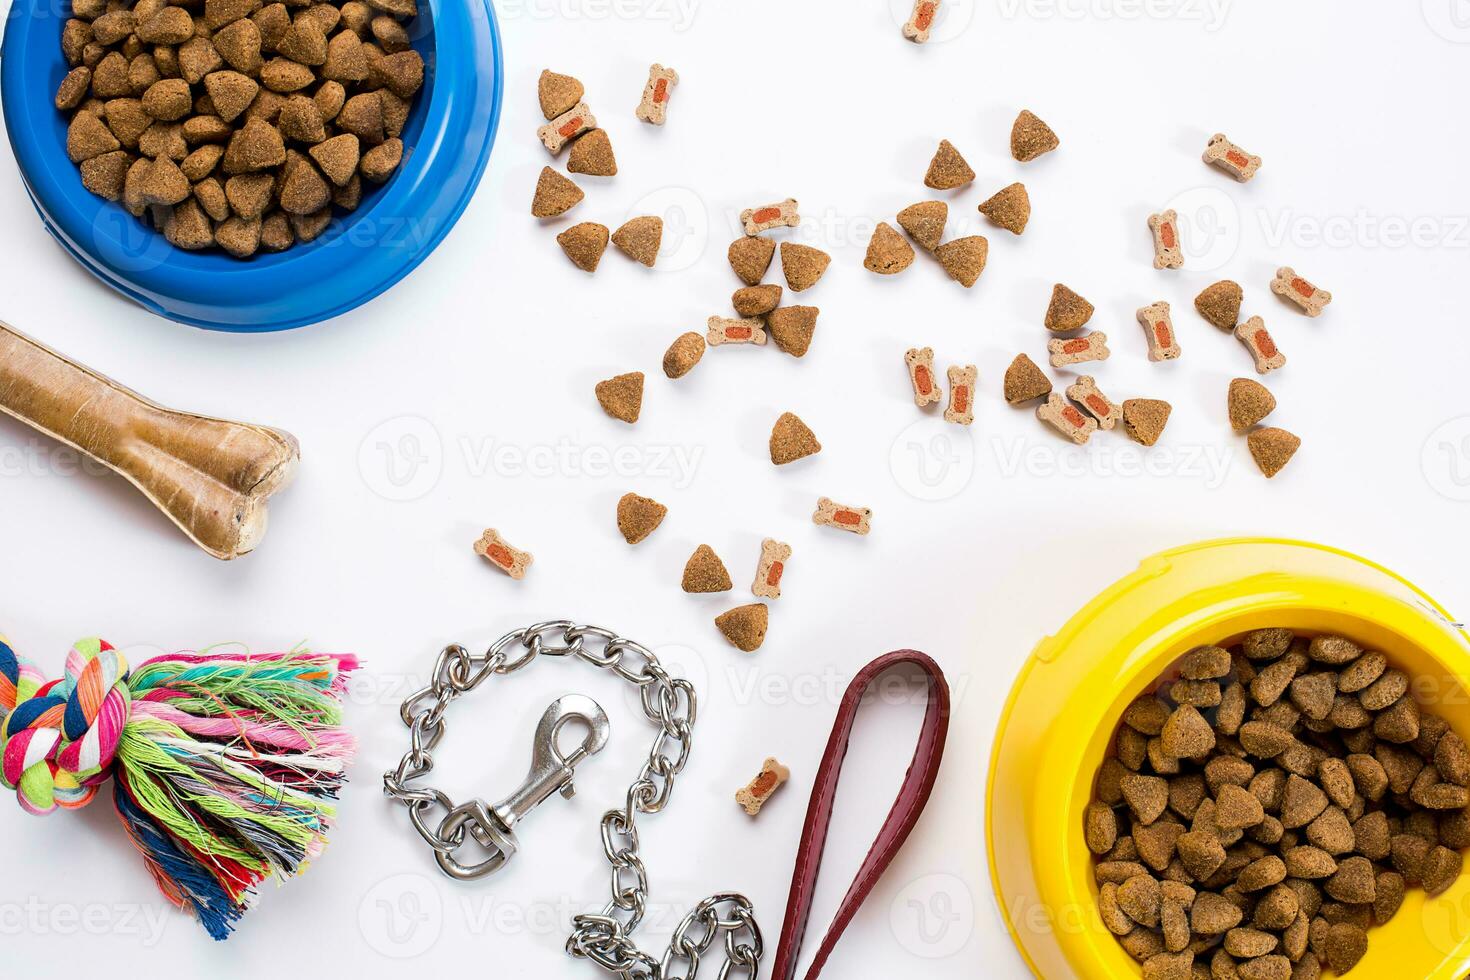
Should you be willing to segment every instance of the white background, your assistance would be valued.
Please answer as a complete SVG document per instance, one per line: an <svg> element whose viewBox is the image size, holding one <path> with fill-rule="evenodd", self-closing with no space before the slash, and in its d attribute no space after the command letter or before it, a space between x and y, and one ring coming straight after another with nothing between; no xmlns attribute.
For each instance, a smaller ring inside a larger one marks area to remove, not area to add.
<svg viewBox="0 0 1470 980"><path fill-rule="evenodd" d="M984 776L993 729L1010 682L1033 645L1091 596L1155 550L1224 534L1292 535L1353 549L1404 573L1455 611L1470 606L1462 549L1470 503L1470 414L1465 401L1468 129L1456 107L1470 77L1470 11L1464 1L1248 3L1228 0L952 0L926 48L900 38L903 1L523 0L500 7L507 59L504 122L483 184L460 224L418 272L364 309L312 329L255 337L199 332L137 310L89 278L42 231L11 166L1 166L0 318L169 405L279 425L301 438L301 479L277 501L263 548L228 566L202 555L118 478L76 472L75 458L0 420L0 621L17 648L54 670L80 634L173 650L236 640L262 652L298 644L360 653L368 665L348 712L363 749L330 850L304 878L267 894L227 946L165 909L105 804L41 821L4 806L0 941L16 973L64 960L70 968L265 977L296 968L368 977L457 968L499 977L596 976L561 953L569 916L606 900L596 817L621 796L652 733L613 681L571 664L548 662L455 706L434 782L457 799L508 794L524 773L535 721L551 698L573 690L599 697L614 719L612 745L581 770L576 801L552 800L523 827L521 856L502 875L473 886L444 880L377 779L408 745L395 708L446 641L479 646L529 620L564 617L608 625L665 652L704 693L693 759L668 810L642 828L654 908L644 943L659 947L683 909L712 890L742 889L758 904L772 957L802 815L841 686L864 661L898 646L926 649L947 668L956 693L949 753L928 813L831 960L830 977L1026 975L996 912L982 846ZM677 385L658 372L665 345L727 307L736 282L724 260L739 209L793 195L808 220L795 236L833 253L827 277L798 300L823 310L810 355L799 361L771 349L717 349ZM1045 355L1042 315L1056 280L1090 297L1115 354L1094 372L1109 395L1167 398L1175 411L1159 447L1145 453L1116 432L1076 450L999 397L1002 372L1016 352ZM951 283L926 255L896 279L875 278L860 265L872 224L929 195L921 178L938 139L954 141L980 177L951 196L950 234L986 233L990 265L973 291ZM1190 298L1227 275L1246 286L1246 314L1263 314L1291 363L1267 381L1281 403L1271 421L1303 437L1297 460L1267 483L1225 421L1225 385L1252 367L1242 347L1195 316ZM861 721L812 927L810 952L889 805L920 717L916 705L879 704ZM579 76L619 155L616 179L581 178L588 200L545 228L527 213L540 167L535 77L544 66ZM563 259L553 234L576 219L616 224L649 211L667 219L664 259L650 272L611 250L590 278ZM796 550L763 650L744 655L723 643L711 617L744 600L762 536L786 539ZM977 423L966 432L913 409L901 357L911 344L981 369ZM825 445L821 455L777 471L765 457L769 425L782 410L799 412ZM591 394L596 380L633 369L649 374L642 420L632 429L602 415ZM677 586L684 559L702 541L725 557L738 586L729 596L686 597ZM664 501L671 513L652 539L630 550L614 528L615 500L630 488ZM1012 180L1026 181L1036 211L1023 238L986 226L974 205ZM1178 363L1150 365L1134 309L1169 299L1185 352ZM1188 269L1154 272L1145 216L1172 203L1185 223ZM1273 269L1286 263L1335 293L1326 316L1309 321L1267 290ZM769 754L792 766L793 782L752 822L730 799ZM1009 124L1027 106L1061 134L1061 150L1027 166L1008 157ZM632 112L652 60L681 72L665 129L638 124ZM503 578L469 550L487 525L537 556L523 583ZM1265 158L1259 178L1240 186L1198 159L1216 130ZM871 537L842 536L809 523L821 494L874 509Z"/></svg>

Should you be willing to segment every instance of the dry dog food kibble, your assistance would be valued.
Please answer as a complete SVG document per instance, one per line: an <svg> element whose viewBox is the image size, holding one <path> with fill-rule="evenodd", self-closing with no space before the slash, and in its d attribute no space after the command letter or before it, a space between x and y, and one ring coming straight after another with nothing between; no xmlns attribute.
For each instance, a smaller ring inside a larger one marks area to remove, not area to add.
<svg viewBox="0 0 1470 980"><path fill-rule="evenodd" d="M866 535L870 532L871 509L851 507L837 504L829 498L821 497L818 501L817 508L813 515L813 522L819 525L831 527L860 535Z"/></svg>
<svg viewBox="0 0 1470 980"><path fill-rule="evenodd" d="M924 181L925 185L931 188L945 190L957 189L971 183L975 178L976 174L959 152L948 140L941 140L938 148L929 165Z"/></svg>
<svg viewBox="0 0 1470 980"><path fill-rule="evenodd" d="M754 286L760 284L769 268L776 249L776 243L766 238L758 237L742 237L731 244L728 250L728 261L739 278L748 285Z"/></svg>
<svg viewBox="0 0 1470 980"><path fill-rule="evenodd" d="M1138 310L1136 316L1145 333L1149 350L1149 360L1155 362L1177 359L1182 352L1173 327L1169 302L1160 301Z"/></svg>
<svg viewBox="0 0 1470 980"><path fill-rule="evenodd" d="M1185 263L1179 236L1177 212L1171 209L1148 217L1148 224L1153 236L1155 252L1154 267L1159 270L1168 269L1180 269Z"/></svg>
<svg viewBox="0 0 1470 980"><path fill-rule="evenodd" d="M909 19L903 26L902 33L905 38L916 43L925 43L929 40L932 27L940 6L941 0L915 0Z"/></svg>
<svg viewBox="0 0 1470 980"><path fill-rule="evenodd" d="M1265 374L1284 366L1286 362L1285 355L1281 353L1265 326L1263 318L1254 315L1236 328L1234 334L1252 355L1258 373Z"/></svg>
<svg viewBox="0 0 1470 980"><path fill-rule="evenodd" d="M580 102L585 92L583 84L574 77L543 70L538 81L538 97L544 117L548 120L554 119L571 109Z"/></svg>
<svg viewBox="0 0 1470 980"><path fill-rule="evenodd" d="M585 103L580 102L537 130L537 135L548 151L554 156L558 155L571 141L597 127L597 121Z"/></svg>
<svg viewBox="0 0 1470 980"><path fill-rule="evenodd" d="M662 218L655 216L639 216L629 220L613 233L611 237L612 242L623 252L640 263L650 268L654 266L661 246L663 226Z"/></svg>
<svg viewBox="0 0 1470 980"><path fill-rule="evenodd" d="M1264 627L1222 646L1201 646L1183 656L1125 711L1082 817L1082 837L1094 856L1100 920L1150 977L1201 977L1284 980L1318 977L1324 965L1341 977L1358 965L1371 942L1371 930L1395 917L1409 888L1422 887L1431 898L1447 890L1461 877L1470 781L1465 744L1445 721L1418 706L1408 675L1390 667L1386 657L1341 636L1298 636L1288 629Z"/></svg>
<svg viewBox="0 0 1470 980"><path fill-rule="evenodd" d="M569 172L597 176L615 176L618 171L616 160L609 136L604 129L594 129L575 141L572 145L568 158L567 168Z"/></svg>
<svg viewBox="0 0 1470 980"><path fill-rule="evenodd" d="M729 344L750 344L763 347L767 341L765 325L760 319L752 318L735 319L712 316L707 321L706 339L709 346L719 346Z"/></svg>
<svg viewBox="0 0 1470 980"><path fill-rule="evenodd" d="M1011 153L1016 161L1029 162L1059 147L1059 139L1049 126L1029 110L1022 110L1013 124L1010 142Z"/></svg>
<svg viewBox="0 0 1470 980"><path fill-rule="evenodd" d="M1230 280L1224 280L1213 284L1201 292L1195 299L1195 308L1204 319L1224 331L1233 331L1239 321L1239 316L1243 300L1243 290L1239 284Z"/></svg>
<svg viewBox="0 0 1470 980"><path fill-rule="evenodd" d="M1260 167L1262 162L1260 157L1249 154L1230 141L1222 134L1215 134L1209 142L1203 156L1204 161L1228 172L1240 182L1246 182L1252 179Z"/></svg>
<svg viewBox="0 0 1470 980"><path fill-rule="evenodd" d="M616 514L618 528L628 544L637 544L644 540L660 525L667 513L667 508L653 499L641 496L630 492L622 496L618 502Z"/></svg>
<svg viewBox="0 0 1470 980"><path fill-rule="evenodd" d="M795 227L800 224L800 216L798 212L798 202L793 198L788 198L782 202L748 209L741 212L740 219L748 236L756 236L768 230L780 227Z"/></svg>
<svg viewBox="0 0 1470 980"><path fill-rule="evenodd" d="M985 237L976 235L956 239L938 246L933 252L946 273L953 279L968 288L973 286L985 269L988 257L988 241Z"/></svg>
<svg viewBox="0 0 1470 980"><path fill-rule="evenodd" d="M769 612L765 603L753 603L734 608L716 617L715 622L717 627L729 643L743 652L754 652L763 644L768 627Z"/></svg>
<svg viewBox="0 0 1470 980"><path fill-rule="evenodd" d="M1066 389L1067 397L1082 407L1096 419L1101 429L1110 431L1121 418L1122 413L1121 408L1110 400L1099 390L1093 377L1084 375Z"/></svg>
<svg viewBox="0 0 1470 980"><path fill-rule="evenodd" d="M486 529L481 536L474 544L474 551L513 579L519 580L524 578L527 568L533 563L534 557L528 552L519 550L509 545L496 529Z"/></svg>
<svg viewBox="0 0 1470 980"><path fill-rule="evenodd" d="M1284 429L1276 428L1261 428L1249 433L1247 439L1248 449L1261 471L1268 479L1273 477L1287 465L1300 447L1301 443L1300 438Z"/></svg>
<svg viewBox="0 0 1470 980"><path fill-rule="evenodd" d="M769 439L769 452L772 463L779 466L813 455L821 451L821 445L810 428L794 413L785 412L778 419L773 426Z"/></svg>
<svg viewBox="0 0 1470 980"><path fill-rule="evenodd" d="M778 307L766 316L766 325L775 344L783 352L799 358L805 355L811 345L819 308L807 306Z"/></svg>
<svg viewBox="0 0 1470 980"><path fill-rule="evenodd" d="M930 404L937 404L943 400L943 393L935 378L933 363L934 351L931 347L911 348L905 353L905 360L914 393L915 406L922 408Z"/></svg>
<svg viewBox="0 0 1470 980"><path fill-rule="evenodd" d="M1003 382L1004 396L1009 405L1013 406L1047 396L1052 392L1052 384L1043 371L1026 354L1018 354L1006 371Z"/></svg>
<svg viewBox="0 0 1470 980"><path fill-rule="evenodd" d="M1029 196L1024 184L1017 182L1004 188L979 206L979 211L995 224L1017 235L1022 235L1028 223L1032 211Z"/></svg>
<svg viewBox="0 0 1470 980"><path fill-rule="evenodd" d="M1332 295L1297 275L1291 267L1281 267L1270 285L1272 290L1277 295L1292 300L1308 317L1318 317L1332 300Z"/></svg>
<svg viewBox="0 0 1470 980"><path fill-rule="evenodd" d="M1127 399L1122 405L1122 419L1124 430L1130 438L1144 446L1153 446L1162 434L1172 411L1172 406L1166 401L1154 399Z"/></svg>
<svg viewBox="0 0 1470 980"><path fill-rule="evenodd" d="M1270 391L1258 381L1246 378L1235 378L1229 384L1227 402L1228 416L1233 429L1237 432L1245 432L1268 416L1276 408L1276 400Z"/></svg>
<svg viewBox="0 0 1470 980"><path fill-rule="evenodd" d="M963 367L953 365L946 370L950 389L949 403L944 412L945 421L968 426L974 422L974 391L978 372L974 365L967 365Z"/></svg>
<svg viewBox="0 0 1470 980"><path fill-rule="evenodd" d="M1095 311L1095 307L1083 297L1063 284L1057 283L1054 287L1044 321L1045 328L1054 332L1065 332L1080 329L1089 321Z"/></svg>
<svg viewBox="0 0 1470 980"><path fill-rule="evenodd" d="M705 338L699 334L691 331L680 335L670 346L663 357L662 365L665 375L671 379L681 378L694 368L702 358L707 346Z"/></svg>
<svg viewBox="0 0 1470 980"><path fill-rule="evenodd" d="M735 800L750 817L756 816L778 788L789 780L790 774L789 768L781 764L774 758L767 758L763 764L760 772L746 787L735 793Z"/></svg>
<svg viewBox="0 0 1470 980"><path fill-rule="evenodd" d="M666 120L667 107L673 88L679 83L679 75L672 69L655 63L650 66L648 79L639 105L636 110L636 115L639 120L653 125L662 126Z"/></svg>
<svg viewBox="0 0 1470 980"><path fill-rule="evenodd" d="M923 248L931 252L938 248L943 239L947 219L948 207L947 203L942 201L926 201L913 204L899 212L897 219L901 227Z"/></svg>
<svg viewBox="0 0 1470 980"><path fill-rule="evenodd" d="M1107 335L1100 331L1093 331L1081 337L1070 339L1057 338L1047 341L1051 365L1058 368L1084 362L1106 360L1110 355L1110 351L1106 344Z"/></svg>
<svg viewBox="0 0 1470 980"><path fill-rule="evenodd" d="M892 275L904 271L913 263L915 256L914 248L891 226L885 222L879 222L870 240L865 258L864 265L868 270L881 275Z"/></svg>
<svg viewBox="0 0 1470 980"><path fill-rule="evenodd" d="M775 599L781 596L780 586L786 565L792 554L792 548L787 544L768 538L762 541L760 556L752 587L752 593L762 598Z"/></svg>
<svg viewBox="0 0 1470 980"><path fill-rule="evenodd" d="M794 292L801 292L813 286L824 274L830 262L830 255L817 248L791 242L782 242L780 248L783 274L790 289Z"/></svg>
<svg viewBox="0 0 1470 980"><path fill-rule="evenodd" d="M718 556L708 544L700 544L686 563L683 573L681 586L684 592L694 594L716 593L732 590L733 583L725 566Z"/></svg>
<svg viewBox="0 0 1470 980"><path fill-rule="evenodd" d="M1037 408L1037 417L1077 444L1086 444L1098 427L1097 420L1086 416L1076 407L1070 404L1059 395L1054 392L1048 395L1046 402Z"/></svg>
<svg viewBox="0 0 1470 980"><path fill-rule="evenodd" d="M548 218L562 215L581 202L584 198L584 192L571 180L549 167L544 167L538 179L531 208L532 215L539 218Z"/></svg>
<svg viewBox="0 0 1470 980"><path fill-rule="evenodd" d="M644 376L642 372L631 372L598 382L595 387L595 395L602 408L609 416L629 424L636 423L640 415L644 384Z"/></svg>
<svg viewBox="0 0 1470 980"><path fill-rule="evenodd" d="M585 272L592 273L596 271L609 241L609 230L603 225L593 222L585 222L567 229L559 234L556 240L570 261Z"/></svg>
<svg viewBox="0 0 1470 980"><path fill-rule="evenodd" d="M744 287L738 290L732 296L732 306L741 317L753 317L765 315L775 309L779 304L783 291L781 286L775 284Z"/></svg>

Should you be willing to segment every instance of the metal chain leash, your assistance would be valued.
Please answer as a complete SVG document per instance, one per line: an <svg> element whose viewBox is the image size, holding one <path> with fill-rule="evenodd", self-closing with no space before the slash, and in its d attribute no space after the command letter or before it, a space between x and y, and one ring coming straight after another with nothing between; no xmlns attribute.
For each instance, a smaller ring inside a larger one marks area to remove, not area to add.
<svg viewBox="0 0 1470 980"><path fill-rule="evenodd" d="M741 894L721 893L701 901L679 924L661 961L640 950L632 938L647 911L648 875L640 855L637 815L657 814L668 804L676 778L687 765L697 710L696 692L688 680L671 676L651 650L603 628L556 621L535 624L504 635L479 656L454 643L440 651L428 685L405 699L399 712L410 733L411 746L396 769L384 774L384 794L407 806L413 827L434 851L445 873L464 880L497 871L515 853L514 822L553 791L570 795L571 766L602 746L590 741L570 758L562 758L553 745L557 724L546 728L552 712L543 721L555 759L548 772L533 771L527 786L505 803L490 808L480 799L457 805L440 789L410 786L434 769L432 753L445 735L444 716L450 704L492 676L516 673L541 657L574 658L608 670L637 687L644 715L659 728L645 761L627 791L624 806L607 811L599 822L603 849L611 869L611 899L599 914L575 915L567 952L628 980L695 980L704 955L720 940L725 954L717 980L756 980L764 947L751 902ZM470 837L491 856L474 864L461 864L455 855ZM605 742L606 718L590 699L581 699L598 712ZM429 820L437 807L445 813L436 827ZM572 710L559 716L586 717Z"/></svg>

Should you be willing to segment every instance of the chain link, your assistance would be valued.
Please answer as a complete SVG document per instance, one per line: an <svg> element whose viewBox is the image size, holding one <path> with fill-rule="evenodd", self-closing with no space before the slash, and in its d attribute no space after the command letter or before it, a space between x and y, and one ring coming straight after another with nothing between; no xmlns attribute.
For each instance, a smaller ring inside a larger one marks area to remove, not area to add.
<svg viewBox="0 0 1470 980"><path fill-rule="evenodd" d="M637 816L660 813L669 803L676 779L688 762L697 714L697 695L690 681L670 675L652 651L607 629L553 620L511 631L478 656L453 643L438 654L428 686L408 696L399 712L410 733L410 748L395 769L384 774L384 794L406 806L414 829L439 855L451 855L474 834L475 823L462 821L446 834L455 805L445 793L431 787L411 785L434 770L433 752L445 734L444 717L450 705L494 675L509 675L544 657L576 659L611 672L637 687L643 713L659 730L621 808L608 810L599 822L602 845L610 870L611 899L600 914L575 915L565 950L573 957L587 960L627 980L695 980L703 957L721 937L725 957L717 980L756 980L764 946L751 901L735 892L711 896L692 909L675 931L661 962L638 948L632 937L647 911L649 880L640 852ZM429 819L437 807L445 811L436 828Z"/></svg>

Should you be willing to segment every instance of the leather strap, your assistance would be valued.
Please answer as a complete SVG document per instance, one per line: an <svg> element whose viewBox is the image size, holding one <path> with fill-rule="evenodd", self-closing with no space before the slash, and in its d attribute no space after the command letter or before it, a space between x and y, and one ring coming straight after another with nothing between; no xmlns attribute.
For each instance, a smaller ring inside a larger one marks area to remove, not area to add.
<svg viewBox="0 0 1470 980"><path fill-rule="evenodd" d="M929 701L915 753L893 806L841 904L805 978L816 978L844 931L915 826L931 794L944 749L950 716L950 691L942 672L933 660L919 651L901 650L884 655L861 670L844 693L829 742L815 780L796 859L779 946L772 975L773 980L793 980L807 925L832 816L838 783L861 701L878 676L898 665L914 665L924 672Z"/></svg>

